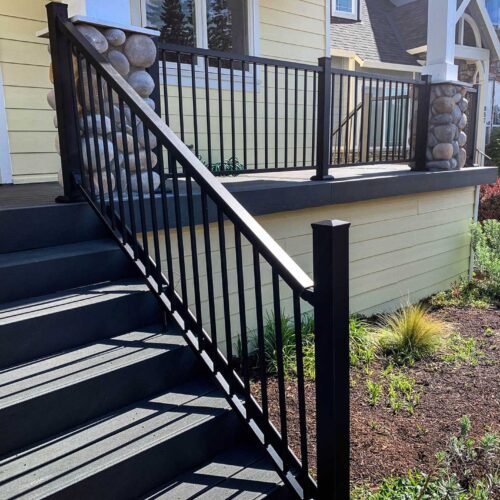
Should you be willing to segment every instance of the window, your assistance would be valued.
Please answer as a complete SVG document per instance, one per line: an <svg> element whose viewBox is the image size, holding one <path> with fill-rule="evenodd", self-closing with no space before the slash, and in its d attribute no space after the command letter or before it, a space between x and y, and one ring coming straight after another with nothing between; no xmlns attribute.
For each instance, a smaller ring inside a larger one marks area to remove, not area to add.
<svg viewBox="0 0 500 500"><path fill-rule="evenodd" d="M350 19L358 19L358 0L332 0L332 15L336 17L342 17Z"/></svg>
<svg viewBox="0 0 500 500"><path fill-rule="evenodd" d="M247 4L247 0L146 0L146 25L157 28L161 33L161 40L169 43L206 48L219 51L243 53L249 53L248 32L249 18Z"/></svg>

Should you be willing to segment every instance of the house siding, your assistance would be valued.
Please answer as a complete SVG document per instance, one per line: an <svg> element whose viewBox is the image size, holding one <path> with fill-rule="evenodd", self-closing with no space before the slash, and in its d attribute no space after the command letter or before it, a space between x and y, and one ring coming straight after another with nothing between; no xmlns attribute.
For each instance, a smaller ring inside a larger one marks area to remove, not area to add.
<svg viewBox="0 0 500 500"><path fill-rule="evenodd" d="M57 181L57 173L59 166L59 160L54 148L55 129L53 123L53 112L48 105L46 97L51 86L48 74L50 59L47 49L47 41L36 37L34 33L46 27L45 0L26 0L20 1L0 0L0 63L3 76L4 94L11 158L13 183Z"/></svg>
<svg viewBox="0 0 500 500"><path fill-rule="evenodd" d="M367 315L394 310L409 301L414 302L446 288L455 280L468 273L470 256L470 238L468 229L473 216L474 187L397 197L278 213L257 217L258 221L312 278L312 242L311 223L327 219L350 220L350 312ZM235 335L239 329L237 277L234 244L234 230L232 224L226 223L225 228L229 282L231 321ZM224 332L221 270L217 224L212 224L210 229L217 332ZM255 329L255 297L251 246L243 240L244 282L248 329ZM203 316L208 323L209 315L205 276L206 266L202 226L197 226L196 237ZM191 243L187 227L183 232L188 295L193 300L194 294ZM264 311L272 312L272 288L270 267L263 261L261 269ZM180 280L179 263L177 257L177 235L172 230L171 237L175 276ZM286 311L291 311L291 295L289 287L281 283L281 303ZM190 306L194 312L194 302L190 299ZM150 249L154 242L150 236ZM304 303L304 312L309 307Z"/></svg>
<svg viewBox="0 0 500 500"><path fill-rule="evenodd" d="M46 26L45 0L24 0L20 2L0 0L0 61L4 83L4 91L13 178L14 183L56 181L60 162L54 146L55 130L53 123L54 112L50 108L46 99L47 92L51 87L48 75L50 59L46 46L48 41L36 37L35 33ZM316 64L318 58L325 54L326 34L325 4L323 0L260 0L258 23L255 33L258 38L259 54L266 57ZM200 87L199 116L200 151L206 160L206 123ZM258 159L260 164L264 157L263 114L263 106L259 105L258 138ZM220 160L217 150L218 137L215 132L218 128L217 106L214 89L214 101L212 106L214 162ZM274 119L272 113L274 106L274 76L270 74L270 92L269 107L270 111L269 130L274 130ZM308 116L306 128L309 144L312 128L312 94L308 93ZM170 115L172 127L176 133L180 133L178 110L174 104ZM237 122L237 156L242 161L242 124ZM223 94L223 117L228 120L230 115L229 93L226 89ZM226 145L225 160L232 155L230 150L231 138L228 123L225 127L224 140ZM193 131L187 125L185 143L194 144ZM241 84L236 90L236 106L241 106ZM302 109L299 105L299 116L298 129L303 130ZM274 139L268 150L270 161L274 159ZM279 134L278 148L284 148L284 133ZM312 157L312 148L308 147L305 154L309 164ZM280 122L284 121L284 104L280 102ZM253 144L253 127L248 133L248 145ZM256 160L253 156L248 158L247 163L253 166ZM248 121L252 119L252 111L248 103ZM177 89L173 86L169 86L174 95ZM280 123L279 129L284 131L284 124ZM288 126L292 130L291 118ZM283 74L279 76L283 82Z"/></svg>

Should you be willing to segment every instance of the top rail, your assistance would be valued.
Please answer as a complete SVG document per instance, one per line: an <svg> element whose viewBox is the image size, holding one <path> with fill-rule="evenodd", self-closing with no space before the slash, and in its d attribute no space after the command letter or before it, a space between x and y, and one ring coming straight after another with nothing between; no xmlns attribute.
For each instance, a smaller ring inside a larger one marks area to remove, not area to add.
<svg viewBox="0 0 500 500"><path fill-rule="evenodd" d="M128 105L132 111L158 138L159 143L168 149L179 163L205 190L214 203L223 209L225 216L238 226L240 231L248 240L252 244L256 246L262 255L279 273L281 277L294 291L298 293L306 300L310 300L310 292L313 287L313 281L233 196L213 175L149 106L144 106L144 102L120 74L115 70L111 64L98 54L88 50L86 40L74 26L71 22L60 22L60 28L92 64L99 66L109 85L121 98L126 98Z"/></svg>
<svg viewBox="0 0 500 500"><path fill-rule="evenodd" d="M166 43L159 41L158 46L159 50L176 53L204 56L225 60L231 60L240 62L253 63L264 65L284 67L291 69L297 69L318 72L322 72L323 68L320 66L281 60L270 58L266 58L258 56L245 55L232 52L226 52L196 47Z"/></svg>
<svg viewBox="0 0 500 500"><path fill-rule="evenodd" d="M385 74L364 72L350 70L346 70L338 68L332 68L332 74L348 76L363 78L374 80L384 80L388 82L401 83L416 85L425 85L427 81L419 79L414 79L399 77L394 77Z"/></svg>

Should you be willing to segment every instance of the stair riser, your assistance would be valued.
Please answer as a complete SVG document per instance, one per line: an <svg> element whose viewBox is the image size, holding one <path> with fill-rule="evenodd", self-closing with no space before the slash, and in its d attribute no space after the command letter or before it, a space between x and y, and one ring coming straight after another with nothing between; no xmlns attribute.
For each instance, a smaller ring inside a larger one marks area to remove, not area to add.
<svg viewBox="0 0 500 500"><path fill-rule="evenodd" d="M142 399L150 397L199 375L200 365L189 347L185 346L147 360L102 375L17 404L0 411L0 455L9 453L57 434Z"/></svg>
<svg viewBox="0 0 500 500"><path fill-rule="evenodd" d="M80 255L57 258L47 261L32 262L28 264L16 265L0 268L0 303L13 301L25 298L42 295L75 287L134 276L136 272L119 247L99 252L84 253Z"/></svg>
<svg viewBox="0 0 500 500"><path fill-rule="evenodd" d="M159 444L121 462L61 491L50 497L56 499L95 498L112 500L119 498L120 500L135 499L141 497L165 482L195 466L200 465L216 454L221 452L239 441L242 430L240 421L233 412L226 411L220 415L192 428L188 429L167 441Z"/></svg>
<svg viewBox="0 0 500 500"><path fill-rule="evenodd" d="M88 305L0 326L0 369L40 358L98 340L115 336L147 324L160 323L162 316L155 298L148 292L141 292L128 295L111 300Z"/></svg>
<svg viewBox="0 0 500 500"><path fill-rule="evenodd" d="M0 253L4 253L80 242L104 238L108 235L105 227L98 218L89 205L83 204L59 205L54 204L50 206L4 210L0 210L0 225L3 234L9 236L0 239Z"/></svg>

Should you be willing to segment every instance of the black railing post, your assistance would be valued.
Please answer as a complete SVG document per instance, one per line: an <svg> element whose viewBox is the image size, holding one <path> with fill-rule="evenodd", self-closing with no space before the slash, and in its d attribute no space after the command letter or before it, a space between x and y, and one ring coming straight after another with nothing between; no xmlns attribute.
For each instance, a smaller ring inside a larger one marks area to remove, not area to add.
<svg viewBox="0 0 500 500"><path fill-rule="evenodd" d="M426 154L429 119L430 94L431 88L431 75L424 75L422 78L425 83L418 87L419 89L417 115L415 150L415 165L414 170L426 170Z"/></svg>
<svg viewBox="0 0 500 500"><path fill-rule="evenodd" d="M318 65L322 67L321 73L319 73L318 92L317 132L316 165L316 173L310 180L332 180L333 176L329 175L331 148L331 122L330 117L331 115L330 108L332 104L331 99L332 75L332 63L330 57L323 57L318 59Z"/></svg>
<svg viewBox="0 0 500 500"><path fill-rule="evenodd" d="M62 172L64 195L57 198L57 202L74 202L82 199L77 183L81 175L81 170L79 148L80 135L78 125L78 111L76 107L75 83L72 68L72 54L71 45L68 39L59 34L58 22L68 22L68 5L61 3L52 2L46 5L47 12L54 87Z"/></svg>
<svg viewBox="0 0 500 500"><path fill-rule="evenodd" d="M317 469L318 499L341 500L348 500L349 496L349 262L349 222L327 220L312 224L313 243L314 305L315 327L316 404L317 434Z"/></svg>

